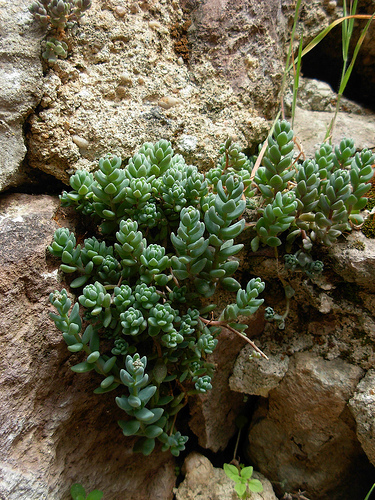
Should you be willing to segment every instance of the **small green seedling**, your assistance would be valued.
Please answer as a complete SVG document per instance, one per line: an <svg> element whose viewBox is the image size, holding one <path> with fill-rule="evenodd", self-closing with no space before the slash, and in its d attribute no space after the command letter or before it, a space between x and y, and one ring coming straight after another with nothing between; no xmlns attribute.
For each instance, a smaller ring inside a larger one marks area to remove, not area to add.
<svg viewBox="0 0 375 500"><path fill-rule="evenodd" d="M94 490L91 492L86 496L86 492L84 488L81 484L77 483L72 485L70 492L73 500L101 500L103 496L103 492L98 490Z"/></svg>
<svg viewBox="0 0 375 500"><path fill-rule="evenodd" d="M236 483L234 487L237 494L240 499L246 499L251 497L251 492L257 492L259 493L263 491L263 487L260 481L256 479L251 479L253 472L253 466L244 467L239 469L235 466L231 464L224 464L223 468L227 476Z"/></svg>

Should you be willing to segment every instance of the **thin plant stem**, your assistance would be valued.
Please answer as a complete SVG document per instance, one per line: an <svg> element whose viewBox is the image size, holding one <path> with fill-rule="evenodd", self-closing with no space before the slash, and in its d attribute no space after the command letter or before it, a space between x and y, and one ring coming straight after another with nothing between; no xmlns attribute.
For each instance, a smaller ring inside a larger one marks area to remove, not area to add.
<svg viewBox="0 0 375 500"><path fill-rule="evenodd" d="M269 358L264 354L262 350L257 347L254 342L250 340L247 336L236 330L229 325L224 321L222 321L208 320L202 317L198 318L205 324L214 326L223 327L234 333L251 345L253 349L263 357L263 358L268 360Z"/></svg>
<svg viewBox="0 0 375 500"><path fill-rule="evenodd" d="M293 47L296 29L298 24L299 12L302 0L298 0L296 4L294 19L292 29L291 37L284 71L283 78L281 86L281 102L282 114L283 120L285 117L283 111L283 103L286 84L287 79L290 71L289 67L289 63L292 56L293 51Z"/></svg>

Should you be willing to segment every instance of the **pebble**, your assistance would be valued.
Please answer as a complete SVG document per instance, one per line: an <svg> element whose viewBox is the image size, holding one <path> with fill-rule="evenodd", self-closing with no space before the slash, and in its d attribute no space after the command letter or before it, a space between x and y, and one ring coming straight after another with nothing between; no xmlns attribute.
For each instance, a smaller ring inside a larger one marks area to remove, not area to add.
<svg viewBox="0 0 375 500"><path fill-rule="evenodd" d="M116 6L114 10L115 10L115 11L120 17L124 17L126 13L126 8L122 6Z"/></svg>
<svg viewBox="0 0 375 500"><path fill-rule="evenodd" d="M179 57L177 61L177 63L180 67L181 66L184 64L184 61L182 57Z"/></svg>
<svg viewBox="0 0 375 500"><path fill-rule="evenodd" d="M119 78L122 85L125 85L131 87L133 84L131 76L130 77L129 73L124 72L119 75Z"/></svg>
<svg viewBox="0 0 375 500"><path fill-rule="evenodd" d="M87 149L88 145L89 147L89 142L85 139L77 135L73 135L72 138L73 142L81 149Z"/></svg>
<svg viewBox="0 0 375 500"><path fill-rule="evenodd" d="M157 21L150 21L148 24L150 28L154 29L162 27L161 26L161 24Z"/></svg>
<svg viewBox="0 0 375 500"><path fill-rule="evenodd" d="M180 99L175 97L169 96L165 96L158 101L158 105L162 108L167 110L174 106L182 103L183 101Z"/></svg>

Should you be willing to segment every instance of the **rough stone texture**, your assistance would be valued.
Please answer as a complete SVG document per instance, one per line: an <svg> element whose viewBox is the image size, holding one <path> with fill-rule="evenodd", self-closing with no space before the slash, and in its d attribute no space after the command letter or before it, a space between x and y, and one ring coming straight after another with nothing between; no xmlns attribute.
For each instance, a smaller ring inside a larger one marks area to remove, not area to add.
<svg viewBox="0 0 375 500"><path fill-rule="evenodd" d="M179 487L175 490L176 500L237 500L238 496L234 490L234 482L227 477L223 469L214 467L208 459L199 453L193 452L186 459L184 463L183 470L185 478ZM252 477L261 481L263 486L263 493L251 493L251 500L277 500L270 482L263 476L260 473L254 472Z"/></svg>
<svg viewBox="0 0 375 500"><path fill-rule="evenodd" d="M40 41L43 35L37 27L31 25L32 17L28 10L30 0L17 0L13 2L6 0L0 0L0 14L1 18L0 35L2 41L0 51L0 148L2 152L0 159L0 191L23 182L26 178L22 165L26 153L26 149L23 136L23 125L27 117L41 100L43 80L42 67L40 60Z"/></svg>
<svg viewBox="0 0 375 500"><path fill-rule="evenodd" d="M367 372L364 378L360 381L352 398L349 402L350 409L356 421L357 426L356 429L357 435L362 447L372 464L375 465L375 422L374 418L375 410L375 370L372 369Z"/></svg>
<svg viewBox="0 0 375 500"><path fill-rule="evenodd" d="M48 196L9 195L0 198L0 310L1 319L0 332L1 349L0 362L0 424L1 434L0 497L9 500L69 500L68 490L73 482L80 482L88 489L101 488L107 500L170 500L175 481L174 460L169 454L156 452L149 458L132 454L132 440L125 439L115 421L125 416L115 405L113 393L98 397L92 394L98 382L92 374L76 375L69 368L76 362L68 352L59 332L48 317L48 293L64 287L59 280L55 262L46 262L46 249L58 224L52 219L59 200Z"/></svg>
<svg viewBox="0 0 375 500"><path fill-rule="evenodd" d="M270 355L268 361L264 358L249 360L249 355L253 352L250 346L242 350L235 363L232 376L230 378L229 383L231 390L251 395L258 395L266 398L272 389L276 388L279 383L287 372L289 361L289 357L282 354L274 356Z"/></svg>
<svg viewBox="0 0 375 500"><path fill-rule="evenodd" d="M281 11L280 2L239 1L235 2L209 0L190 7L193 13L183 12L176 0L169 2L152 1L126 4L119 15L117 0L109 0L105 3L93 0L91 9L84 14L79 27L69 33L70 55L49 68L43 83L45 92L39 110L30 118L29 141L29 163L34 168L42 170L66 182L71 169L95 169L99 158L109 151L128 159L146 141L154 141L164 138L171 140L176 152L187 153L187 160L203 168L214 167L219 144L232 135L242 146L254 149L267 135L268 123L265 118L274 116L282 75L283 43L287 19Z"/></svg>
<svg viewBox="0 0 375 500"><path fill-rule="evenodd" d="M297 108L295 116L294 131L301 144L303 150L307 157L313 157L316 150L324 140L327 128L334 114L321 111L313 111ZM375 126L375 118L374 114L369 114L359 115L351 113L344 113L340 112L337 116L335 127L333 132L332 143L337 146L341 140L345 138L350 138L354 140L357 149L369 148L374 146Z"/></svg>
<svg viewBox="0 0 375 500"><path fill-rule="evenodd" d="M244 341L224 328L218 337L218 344L214 352L210 357L210 361L216 365L212 383L213 388L209 393L197 397L195 403L190 405L191 418L188 425L198 437L200 446L207 448L215 452L225 449L236 430L235 420L243 408L243 395L235 392L229 387L229 378L232 372L234 363L240 350L244 346ZM264 321L261 315L255 315L250 323L249 335L255 336L263 329Z"/></svg>
<svg viewBox="0 0 375 500"><path fill-rule="evenodd" d="M287 19L283 14L282 3L278 0L270 0L266 2L260 2L256 0L243 1L219 0L207 0L199 3L192 13L192 25L189 31L189 41L191 45L191 60L193 73L195 66L209 61L218 72L218 76L228 82L242 103L253 108L268 118L272 118L278 105L278 95L284 71L284 58L283 41L287 27Z"/></svg>
<svg viewBox="0 0 375 500"><path fill-rule="evenodd" d="M290 360L288 372L278 386L270 392L267 404L261 403L253 418L249 433L248 455L258 469L275 484L278 492L292 492L299 489L307 490L306 497L316 499L341 498L345 488L349 488L346 498L360 498L348 483L347 478L354 475L353 469L365 462L363 453L355 436L355 426L347 407L347 402L353 394L363 371L358 367L339 359L327 361L312 353L304 352L295 354Z"/></svg>
<svg viewBox="0 0 375 500"><path fill-rule="evenodd" d="M375 240L367 238L360 232L356 231L348 236L346 242L340 241L330 249L330 256L333 260L334 269L345 281L355 283L371 293L375 293L375 285L373 277L375 262Z"/></svg>

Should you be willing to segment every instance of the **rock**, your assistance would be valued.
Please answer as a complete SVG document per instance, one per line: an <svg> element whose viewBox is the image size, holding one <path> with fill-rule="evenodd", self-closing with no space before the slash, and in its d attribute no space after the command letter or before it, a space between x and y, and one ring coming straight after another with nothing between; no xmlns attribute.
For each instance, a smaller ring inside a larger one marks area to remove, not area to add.
<svg viewBox="0 0 375 500"><path fill-rule="evenodd" d="M304 352L294 354L290 359L288 372L276 388L270 392L268 400L262 400L252 420L249 433L248 456L257 469L274 483L278 494L295 492L299 489L306 490L306 496L315 500L349 498L362 498L356 489L358 480L353 484L352 478L367 462L356 438L354 422L347 407L347 402L352 396L359 380L364 373L361 369L340 359L327 361L312 353Z"/></svg>
<svg viewBox="0 0 375 500"><path fill-rule="evenodd" d="M2 459L0 466L0 497L9 500L68 500L70 486L76 482L82 483L87 490L102 489L107 500L117 500L125 497L129 500L172 500L175 481L174 460L170 454L155 451L151 458L132 453L133 441L124 437L116 422L125 416L115 405L113 392L99 397L91 393L99 383L92 374L76 375L69 368L80 359L73 359L60 335L47 315L51 309L48 300L49 293L63 288L57 269L57 263L52 259L46 260L46 246L51 242L53 234L58 225L54 218L60 200L49 196L34 196L17 194L0 197L0 337L0 451ZM55 217L59 224L67 222Z"/></svg>
<svg viewBox="0 0 375 500"><path fill-rule="evenodd" d="M313 158L316 150L324 141L327 128L332 120L333 114L321 111L311 111L303 109L297 107L295 117L294 130L298 140L299 141L306 156ZM333 145L338 145L342 139L347 138L353 139L357 150L374 147L373 138L375 134L375 114L363 115L358 115L339 112L337 116L336 122L333 133L332 142Z"/></svg>
<svg viewBox="0 0 375 500"><path fill-rule="evenodd" d="M27 134L29 149L28 161L30 166L68 183L68 171L80 169L96 170L99 158L109 152L120 156L125 160L134 155L144 142L154 142L162 138L171 140L174 149L185 148L187 162L206 170L216 165L220 144L230 136L244 149L249 148L254 151L267 135L269 125L267 119L274 116L283 72L283 38L287 28L287 21L277 0L265 3L257 0L234 2L206 1L191 11L183 11L176 2L154 2L152 8L130 8L120 17L117 3L93 0L92 6L84 15L77 26L67 34L71 50L68 58L48 67L43 83L45 94L41 105L29 119ZM74 141L76 137L84 138L88 147L82 148ZM186 147L186 137L194 137L194 143ZM184 43L177 37L185 36Z"/></svg>
<svg viewBox="0 0 375 500"><path fill-rule="evenodd" d="M186 475L184 480L179 487L175 489L176 500L235 500L239 497L234 490L234 482L227 477L223 469L214 467L208 459L199 453L193 452L186 459L183 467L183 471ZM264 489L262 493L251 493L251 500L277 500L271 484L265 477L255 471L252 477L261 481Z"/></svg>
<svg viewBox="0 0 375 500"><path fill-rule="evenodd" d="M375 293L375 284L373 278L373 271L375 263L375 240L367 238L360 231L354 231L346 237L346 241L339 241L329 249L329 254L333 268L346 282L354 283L369 292Z"/></svg>
<svg viewBox="0 0 375 500"><path fill-rule="evenodd" d="M246 104L250 105L263 115L269 118L273 117L275 110L278 106L279 93L284 70L283 32L287 27L280 2L276 0L266 2L238 0L234 2L227 0L207 0L198 4L192 15L192 25L189 30L189 40L192 45L191 52L191 59L192 67L202 71L208 62L215 68L216 74L212 75L215 79L219 77L229 83L240 100ZM213 105L218 109L228 107L220 96L213 94ZM207 78L204 71L200 74L200 81Z"/></svg>
<svg viewBox="0 0 375 500"><path fill-rule="evenodd" d="M190 407L191 418L189 422L189 426L198 437L200 446L210 449L215 452L225 449L230 439L236 431L235 420L243 406L243 395L231 391L229 387L228 380L233 368L234 361L244 342L233 334L228 331L223 329L218 338L218 344L214 352L210 357L210 362L214 362L216 366L214 375L212 379L212 390L207 394L197 396L196 401Z"/></svg>
<svg viewBox="0 0 375 500"><path fill-rule="evenodd" d="M231 390L251 395L258 395L263 397L267 397L270 391L276 388L288 370L289 357L282 354L274 355L268 355L268 360L262 358L249 360L249 356L253 349L249 346L242 350L238 357L234 366L233 373L229 381L229 385Z"/></svg>
<svg viewBox="0 0 375 500"><path fill-rule="evenodd" d="M24 121L41 100L43 81L42 67L40 59L41 53L40 41L43 35L39 27L32 22L32 17L28 9L30 2L26 0L16 0L10 3L6 0L0 0L1 26L2 45L0 51L0 64L1 68L0 77L0 146L2 153L0 160L0 191L25 181L26 177L22 165L26 152L23 134Z"/></svg>
<svg viewBox="0 0 375 500"><path fill-rule="evenodd" d="M337 93L333 91L330 85L326 82L315 79L301 77L299 80L299 85L297 97L297 106L302 109L312 111L319 111L329 113L332 115L335 111L338 97ZM343 97L340 100L340 112L357 114L361 115L363 114L368 115L372 113L358 104ZM292 90L286 94L286 109L288 113L291 111L293 97Z"/></svg>
<svg viewBox="0 0 375 500"><path fill-rule="evenodd" d="M372 369L367 372L364 378L360 381L352 398L349 402L349 407L356 421L357 426L356 429L357 435L364 451L372 464L375 465L375 423L374 419L375 411L375 370Z"/></svg>

